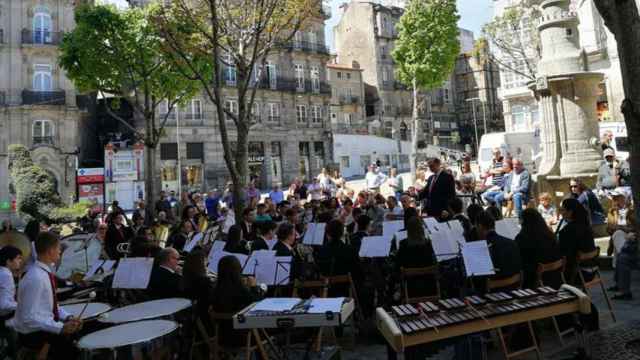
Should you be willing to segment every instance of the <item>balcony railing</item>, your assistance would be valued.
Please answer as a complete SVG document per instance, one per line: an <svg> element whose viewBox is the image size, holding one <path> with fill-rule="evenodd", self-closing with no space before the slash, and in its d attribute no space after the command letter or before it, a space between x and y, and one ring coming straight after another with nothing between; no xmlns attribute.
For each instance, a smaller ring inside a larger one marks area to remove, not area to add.
<svg viewBox="0 0 640 360"><path fill-rule="evenodd" d="M316 43L305 41L299 41L293 40L295 41L285 42L278 45L284 49L291 50L307 52L323 54L327 55L330 54L329 48L325 45L321 43Z"/></svg>
<svg viewBox="0 0 640 360"><path fill-rule="evenodd" d="M57 91L45 91L23 90L22 95L22 103L25 105L66 105L66 95L65 91L61 90Z"/></svg>
<svg viewBox="0 0 640 360"><path fill-rule="evenodd" d="M340 105L344 105L357 104L359 103L359 97L355 96L346 96L344 95L339 98Z"/></svg>
<svg viewBox="0 0 640 360"><path fill-rule="evenodd" d="M314 85L310 79L304 79L304 87L299 87L298 78L279 77L276 79L262 78L256 85L259 88L287 92L309 93L324 94L331 94L331 87L328 83L320 81Z"/></svg>
<svg viewBox="0 0 640 360"><path fill-rule="evenodd" d="M202 113L184 113L182 117L183 119L188 121L193 120L202 120L203 118Z"/></svg>
<svg viewBox="0 0 640 360"><path fill-rule="evenodd" d="M0 29L0 44L4 44L4 30L2 29Z"/></svg>
<svg viewBox="0 0 640 360"><path fill-rule="evenodd" d="M33 140L33 145L52 145L54 144L54 140L53 136L35 136L31 139Z"/></svg>
<svg viewBox="0 0 640 360"><path fill-rule="evenodd" d="M268 118L267 118L269 123L273 123L278 124L280 123L280 116L268 116Z"/></svg>
<svg viewBox="0 0 640 360"><path fill-rule="evenodd" d="M22 44L58 45L62 39L63 33L61 32L56 32L45 30L39 30L31 31L33 30L22 29Z"/></svg>

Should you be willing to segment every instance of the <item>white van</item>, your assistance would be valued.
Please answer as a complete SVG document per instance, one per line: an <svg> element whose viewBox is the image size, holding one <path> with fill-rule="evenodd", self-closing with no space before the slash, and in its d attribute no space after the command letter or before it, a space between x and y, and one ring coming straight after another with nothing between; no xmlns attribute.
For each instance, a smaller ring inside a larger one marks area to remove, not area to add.
<svg viewBox="0 0 640 360"><path fill-rule="evenodd" d="M605 122L599 122L599 134L601 139L606 131L611 131L613 134L613 139L610 145L616 152L616 157L621 160L627 160L629 156L629 148L626 125L625 122Z"/></svg>
<svg viewBox="0 0 640 360"><path fill-rule="evenodd" d="M503 156L510 156L514 158L520 158L527 169L531 173L535 173L536 169L536 161L539 157L540 153L540 137L538 133L532 131L528 132L509 132L489 133L482 136L478 153L478 163L482 174L491 167L493 156L492 152L494 148L500 148Z"/></svg>

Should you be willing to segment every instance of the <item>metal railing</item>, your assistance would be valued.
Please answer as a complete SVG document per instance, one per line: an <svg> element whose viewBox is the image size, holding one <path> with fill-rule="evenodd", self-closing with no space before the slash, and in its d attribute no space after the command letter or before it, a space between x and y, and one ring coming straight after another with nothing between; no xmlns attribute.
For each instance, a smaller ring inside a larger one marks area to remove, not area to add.
<svg viewBox="0 0 640 360"><path fill-rule="evenodd" d="M54 144L54 140L53 136L35 136L31 139L33 140L33 145L52 145Z"/></svg>
<svg viewBox="0 0 640 360"><path fill-rule="evenodd" d="M355 104L359 103L359 97L355 96L349 96L343 95L339 97L339 101L341 105L344 105Z"/></svg>
<svg viewBox="0 0 640 360"><path fill-rule="evenodd" d="M64 33L60 32L55 32L47 30L32 30L22 29L22 44L58 45L61 40Z"/></svg>
<svg viewBox="0 0 640 360"><path fill-rule="evenodd" d="M269 123L279 124L280 122L280 116L268 116L267 120L268 120Z"/></svg>
<svg viewBox="0 0 640 360"><path fill-rule="evenodd" d="M45 91L23 90L22 93L22 103L25 105L66 105L66 95L65 91L61 90L55 91Z"/></svg>
<svg viewBox="0 0 640 360"><path fill-rule="evenodd" d="M330 50L326 45L322 43L318 43L303 41L291 40L293 41L279 43L278 46L283 49L314 53L324 54L326 55L330 54Z"/></svg>

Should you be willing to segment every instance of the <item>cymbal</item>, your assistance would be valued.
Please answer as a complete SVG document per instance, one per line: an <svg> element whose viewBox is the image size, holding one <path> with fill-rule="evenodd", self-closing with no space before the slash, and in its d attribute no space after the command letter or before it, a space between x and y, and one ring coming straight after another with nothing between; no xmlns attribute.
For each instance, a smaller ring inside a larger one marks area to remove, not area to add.
<svg viewBox="0 0 640 360"><path fill-rule="evenodd" d="M16 247L22 251L22 255L24 259L28 259L31 255L32 249L31 243L28 237L24 233L16 231L3 232L5 233L0 234L0 247L11 245Z"/></svg>

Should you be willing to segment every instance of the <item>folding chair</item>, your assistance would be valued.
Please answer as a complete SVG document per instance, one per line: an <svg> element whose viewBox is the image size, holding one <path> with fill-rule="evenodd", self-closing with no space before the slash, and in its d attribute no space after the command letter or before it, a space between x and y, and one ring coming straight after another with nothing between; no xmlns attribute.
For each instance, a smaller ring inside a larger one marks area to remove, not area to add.
<svg viewBox="0 0 640 360"><path fill-rule="evenodd" d="M292 295L292 297L299 297L306 298L311 297L311 295L321 298L326 298L328 294L329 282L327 278L319 280L305 281L295 280ZM322 344L323 328L319 328L316 338L314 342L314 347L315 351L319 352ZM332 332L334 340L336 339L335 334Z"/></svg>
<svg viewBox="0 0 640 360"><path fill-rule="evenodd" d="M537 277L539 286L545 286L543 279L545 274L557 273L560 277L562 284L566 284L566 280L564 274L566 262L565 257L554 262L548 263L539 263L537 269ZM558 336L560 342L563 347L565 346L564 338L563 337L567 335L572 334L576 335L575 331L572 327L563 331L560 330L556 317L551 317L554 328Z"/></svg>
<svg viewBox="0 0 640 360"><path fill-rule="evenodd" d="M401 267L400 272L403 297L403 304L432 301L438 301L441 296L439 280L439 270L438 265L433 265L435 266L416 268L407 268ZM424 281L425 279L434 281L436 285L436 292L434 295L411 297L409 295L409 287L408 282L411 280L417 278Z"/></svg>
<svg viewBox="0 0 640 360"><path fill-rule="evenodd" d="M583 253L583 252L578 251L577 258L578 274L581 284L587 295L591 297L589 289L599 285L606 301L613 322L616 322L614 311L610 299L606 290L606 286L604 280L601 276L599 266L597 265L588 264L588 262L594 263L600 253L600 248L596 246L596 249L592 251ZM585 272L593 274L593 278L588 281L585 278Z"/></svg>
<svg viewBox="0 0 640 360"><path fill-rule="evenodd" d="M505 335L502 328L498 328L497 331L503 353L503 354L507 360L530 352L535 352L538 359L542 359L542 357L533 328L531 321L527 321L528 330L533 344L532 346L512 352L510 352L505 339ZM496 290L505 290L520 289L522 284L522 277L520 273L518 273L510 277L503 279L489 279L487 282L487 289L489 293ZM506 335L510 336L513 334L508 334Z"/></svg>
<svg viewBox="0 0 640 360"><path fill-rule="evenodd" d="M220 340L219 333L220 335L219 323L222 321L233 321L233 314L210 312L209 314L214 325L213 349L214 351L212 355L214 360L220 360L220 354L231 356L233 360L243 353L246 355L245 360L251 360L253 354L257 352L263 359L269 359L269 358L264 347L266 340L262 339L260 333L257 329L247 330L245 341L245 346L238 347L222 346L219 341Z"/></svg>

